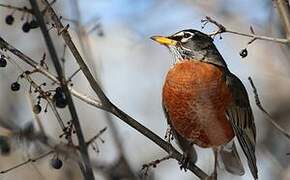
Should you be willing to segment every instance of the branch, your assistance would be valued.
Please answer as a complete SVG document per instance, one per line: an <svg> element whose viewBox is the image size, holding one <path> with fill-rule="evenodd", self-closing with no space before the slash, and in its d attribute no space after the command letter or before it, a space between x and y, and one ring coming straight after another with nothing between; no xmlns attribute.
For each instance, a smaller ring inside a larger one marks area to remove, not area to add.
<svg viewBox="0 0 290 180"><path fill-rule="evenodd" d="M81 50L83 53L83 58L87 60L89 67L93 67L91 68L96 69L98 68L93 66L95 65L93 64L94 60L92 52L92 48L90 45L89 40L88 33L85 27L81 23L81 14L80 12L78 0L72 0L72 12L74 12L76 21L74 21L74 23L76 27L75 29L79 39ZM116 145L118 153L119 158L117 159L120 161L125 161L123 162L117 162L119 163L123 163L127 165L122 167L121 171L126 171L129 173L128 174L132 175L130 179L137 179L137 177L135 177L135 174L132 169L129 165L129 163L125 156L124 148L121 139L121 137L115 124L114 123L112 116L109 112L104 112L104 116L107 122L114 141ZM101 81L99 77L98 79L97 71L93 72L94 77L100 84L100 86L102 86L102 82Z"/></svg>
<svg viewBox="0 0 290 180"><path fill-rule="evenodd" d="M232 30L230 30L223 25L211 18L212 17L206 16L205 19L204 19L200 21L206 25L207 23L211 23L217 26L218 28L218 30L208 35L213 36L224 33L229 33L238 35L252 38L253 39L254 39L251 43L255 40L261 40L270 41L278 43L286 44L290 43L290 39L282 38L276 38L272 37L264 36L257 35L253 33L245 33Z"/></svg>
<svg viewBox="0 0 290 180"><path fill-rule="evenodd" d="M33 10L32 9L28 9L26 6L22 7L12 6L13 5L2 4L1 2L0 7L2 7L14 10L21 12L27 13L34 14ZM50 5L54 5L52 4L56 3L56 0L52 0L54 1L50 2ZM42 13L46 12L44 11L46 10L42 11Z"/></svg>
<svg viewBox="0 0 290 180"><path fill-rule="evenodd" d="M18 7L10 5L2 4L0 4L0 7L2 7L15 10L22 12L31 13L32 15L32 12L33 14L32 9L28 9L28 8L24 6L25 7Z"/></svg>
<svg viewBox="0 0 290 180"><path fill-rule="evenodd" d="M165 141L157 135L134 119L117 107L112 103L110 101L104 93L101 88L97 81L95 80L88 67L82 58L80 54L72 40L70 35L67 29L64 29L63 25L55 12L49 4L47 0L43 0L43 1L47 7L47 11L50 15L52 20L57 28L58 32L62 32L61 34L65 42L69 48L76 60L88 81L93 89L100 99L104 109L118 117L123 121L129 125L154 142L170 154L172 154L172 157L176 159L180 162L182 159L182 155L170 144ZM209 176L205 173L201 169L191 162L188 169L190 169L196 175L200 178L204 179Z"/></svg>
<svg viewBox="0 0 290 180"><path fill-rule="evenodd" d="M80 148L80 152L83 162L84 162L85 172L82 171L83 175L86 180L94 180L94 176L92 168L90 164L90 161L87 147L82 131L81 127L76 110L70 92L68 88L66 79L62 69L62 67L57 55L56 51L49 33L44 20L42 13L39 8L38 5L37 0L30 0L30 3L34 12L34 14L39 24L44 38L49 52L57 73L58 75L58 79L60 80L60 84L63 89L66 99L68 103L68 107L72 118L72 122L75 128Z"/></svg>
<svg viewBox="0 0 290 180"><path fill-rule="evenodd" d="M143 171L145 172L141 175L148 176L148 173L151 167L156 168L158 164L159 164L164 161L168 160L172 158L170 154L160 159L155 160L146 164L143 164L141 171Z"/></svg>
<svg viewBox="0 0 290 180"><path fill-rule="evenodd" d="M277 7L278 11L280 15L281 20L284 27L284 29L287 39L290 39L290 14L289 9L290 9L288 0L275 0Z"/></svg>
<svg viewBox="0 0 290 180"><path fill-rule="evenodd" d="M5 170L0 171L0 174L3 174L11 171L18 168L23 166L31 162L36 162L36 161L45 157L53 153L55 151L50 151L48 152L43 154L35 158L30 158L27 160L14 166L9 168Z"/></svg>
<svg viewBox="0 0 290 180"><path fill-rule="evenodd" d="M38 63L29 57L24 54L20 51L11 45L7 42L0 36L0 49L4 49L9 51L16 56L21 60L32 67L33 68L37 71L42 74L55 83L60 84L59 80L51 73L44 68L38 65ZM70 90L72 94L73 95L79 99L89 104L101 109L104 109L102 103L97 100L93 98L91 98L75 90L74 88L70 87Z"/></svg>
<svg viewBox="0 0 290 180"><path fill-rule="evenodd" d="M88 81L90 85L96 93L100 99L102 103L106 103L109 107L110 102L109 100L102 90L100 86L93 76L88 67L82 58L80 54L72 40L70 35L68 32L68 28L65 28L61 22L59 18L53 9L49 4L47 0L43 0L44 3L47 7L47 11L50 15L53 22L58 31L58 33L60 33L66 44L69 48L75 58L81 69Z"/></svg>
<svg viewBox="0 0 290 180"><path fill-rule="evenodd" d="M260 101L257 89L256 88L251 77L248 77L248 79L250 83L253 90L255 100L256 104L261 111L268 117L268 121L278 130L285 136L289 139L290 139L290 134L287 133L280 125L276 123L272 117L265 109Z"/></svg>
<svg viewBox="0 0 290 180"><path fill-rule="evenodd" d="M98 132L98 133L85 143L88 145L89 145L103 134L107 129L107 127L106 127L102 129Z"/></svg>

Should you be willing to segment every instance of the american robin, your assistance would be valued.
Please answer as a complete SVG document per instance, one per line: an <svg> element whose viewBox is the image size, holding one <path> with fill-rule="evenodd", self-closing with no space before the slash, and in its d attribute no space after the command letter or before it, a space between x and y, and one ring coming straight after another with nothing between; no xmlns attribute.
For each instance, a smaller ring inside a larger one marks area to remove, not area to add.
<svg viewBox="0 0 290 180"><path fill-rule="evenodd" d="M204 148L213 148L215 157L215 163L214 174L216 177L217 160L219 156L223 163L226 170L233 174L240 175L244 175L244 169L237 151L233 138L236 136L247 159L249 168L254 178L258 179L255 153L256 131L253 114L251 109L247 92L240 79L230 72L225 61L215 46L211 37L197 30L187 29L178 32L168 37L160 36L154 36L150 38L167 47L168 47L175 60L175 62L167 74L163 88L162 101L165 114L173 134L184 154L184 161L182 166L186 168L188 161L196 160L196 153L194 149L194 145Z"/></svg>

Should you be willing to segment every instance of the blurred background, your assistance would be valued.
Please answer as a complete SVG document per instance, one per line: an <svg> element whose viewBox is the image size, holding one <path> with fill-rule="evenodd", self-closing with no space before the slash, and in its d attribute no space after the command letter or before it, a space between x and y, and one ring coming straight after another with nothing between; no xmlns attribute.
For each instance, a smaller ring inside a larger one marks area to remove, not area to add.
<svg viewBox="0 0 290 180"><path fill-rule="evenodd" d="M237 31L249 33L251 25L256 34L274 37L286 37L274 1L270 0L214 0L210 1L194 0L100 0L96 1L88 0L57 0L53 7L63 18L62 22L70 25L69 31L87 63L101 84L108 97L120 108L160 136L164 137L167 126L161 105L161 90L166 73L172 64L172 58L167 49L153 42L149 37L153 35L169 35L183 29L193 28L208 33L216 29L213 25L208 25L203 30L201 21L206 16L210 16L228 28ZM289 140L278 131L267 121L267 117L256 107L253 93L247 78L251 76L257 88L263 105L274 118L288 132L290 128L289 117L290 98L289 94L290 82L290 55L289 46L271 42L257 41L248 46L249 38L230 34L223 34L221 39L217 36L214 42L228 64L230 70L242 80L248 91L254 112L257 129L257 159L260 179L290 179L289 159ZM109 129L101 136L105 143L98 142L99 154L90 149L90 156L94 164L96 179L134 179L131 174L139 175L143 164L164 156L166 152L123 122L77 99L74 98L85 137L87 140L105 127ZM10 86L21 72L16 66L8 62L7 68L0 68L0 121L7 123L17 128L22 128L25 124L34 120L28 94L29 84L20 79L21 88L19 92L11 92ZM0 36L30 57L39 62L42 57L43 53L48 53L41 33L39 28L30 30L28 34L22 31L22 26L31 16L27 15L21 20L23 13L8 8L0 7ZM0 180L27 179L80 179L81 175L77 164L71 160L63 157L63 168L56 170L51 167L49 162L53 155L0 175ZM38 155L40 149L37 144L21 142L15 142L14 149L9 155L0 155L0 171ZM144 178L153 180L198 179L189 171L185 172L180 170L176 160L167 160L149 171L149 176ZM79 68L68 49L63 56L64 46L63 40L56 34L56 30L52 29L51 32L60 57L65 59L64 67L67 77L72 74ZM47 134L58 141L62 141L58 137L62 132L53 113L49 108L47 113L41 112L39 116ZM198 149L198 160L197 165L210 175L213 169L213 155L210 149ZM95 96L82 73L78 73L72 80L75 89L88 95ZM244 155L238 147L246 169L246 173L243 177L233 176L222 169L218 171L220 179L252 179L247 166ZM11 0L0 0L0 4L12 5L18 7L30 6L29 1ZM4 18L12 13L15 20L12 25L7 25ZM64 121L70 121L69 112L65 110L59 110ZM248 56L242 59L238 53L246 47L248 51ZM55 72L48 55L46 61L51 72ZM47 81L43 76L34 75L35 80L39 82ZM29 67L18 60L20 66L25 70ZM48 89L55 86L48 84ZM43 108L46 103L42 102ZM5 130L0 128L0 132Z"/></svg>

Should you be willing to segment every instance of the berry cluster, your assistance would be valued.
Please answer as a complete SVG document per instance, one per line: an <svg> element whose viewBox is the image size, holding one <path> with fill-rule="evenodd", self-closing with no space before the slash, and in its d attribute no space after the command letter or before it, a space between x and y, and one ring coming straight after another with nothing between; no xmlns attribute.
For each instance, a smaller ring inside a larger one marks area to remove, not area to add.
<svg viewBox="0 0 290 180"><path fill-rule="evenodd" d="M34 19L33 19L30 21L27 19L22 26L22 31L26 33L27 33L32 29L38 28L39 26L38 22ZM13 25L13 24L15 20L14 16L12 15L14 14L10 14L6 16L5 21L7 25ZM27 9L25 6L24 9ZM23 18L20 19L23 20Z"/></svg>
<svg viewBox="0 0 290 180"><path fill-rule="evenodd" d="M59 134L59 138L65 137L64 138L69 141L70 141L73 133L74 135L76 132L74 129L72 122L73 121L68 121L66 126L64 126L63 130L62 128L63 132L60 136Z"/></svg>

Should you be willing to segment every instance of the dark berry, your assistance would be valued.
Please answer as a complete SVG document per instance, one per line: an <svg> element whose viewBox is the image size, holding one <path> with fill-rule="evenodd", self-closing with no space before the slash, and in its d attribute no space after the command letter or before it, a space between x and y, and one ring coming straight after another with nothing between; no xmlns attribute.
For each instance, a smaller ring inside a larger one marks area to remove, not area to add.
<svg viewBox="0 0 290 180"><path fill-rule="evenodd" d="M56 106L56 107L61 108L65 108L67 104L67 102L65 98L65 97L60 96L59 98L56 94L53 96L53 98L54 102Z"/></svg>
<svg viewBox="0 0 290 180"><path fill-rule="evenodd" d="M246 48L243 49L239 52L241 53L239 53L242 58L245 58L248 54L248 52Z"/></svg>
<svg viewBox="0 0 290 180"><path fill-rule="evenodd" d="M16 91L20 90L20 84L17 82L15 82L11 84L11 89L12 91Z"/></svg>
<svg viewBox="0 0 290 180"><path fill-rule="evenodd" d="M0 137L0 154L3 155L8 155L10 152L11 151L9 142L8 141L7 137L1 136Z"/></svg>
<svg viewBox="0 0 290 180"><path fill-rule="evenodd" d="M57 87L55 91L55 93L53 97L53 101L56 106L56 107L61 108L65 108L67 104L67 101L62 87Z"/></svg>
<svg viewBox="0 0 290 180"><path fill-rule="evenodd" d="M58 94L63 94L63 88L62 87L58 87L55 89L55 93Z"/></svg>
<svg viewBox="0 0 290 180"><path fill-rule="evenodd" d="M42 108L39 104L37 104L33 106L33 111L35 114L39 114L41 112Z"/></svg>
<svg viewBox="0 0 290 180"><path fill-rule="evenodd" d="M13 24L14 20L14 19L13 15L7 15L5 19L6 24L11 25Z"/></svg>
<svg viewBox="0 0 290 180"><path fill-rule="evenodd" d="M51 159L50 163L53 168L56 169L60 169L61 168L63 164L61 160L60 159L56 157L56 158Z"/></svg>
<svg viewBox="0 0 290 180"><path fill-rule="evenodd" d="M22 27L23 32L28 33L30 30L30 23L29 22L25 22Z"/></svg>
<svg viewBox="0 0 290 180"><path fill-rule="evenodd" d="M7 62L4 56L2 55L0 58L0 67L6 67L7 63Z"/></svg>
<svg viewBox="0 0 290 180"><path fill-rule="evenodd" d="M34 29L39 27L39 25L37 21L36 20L32 20L30 23L30 29Z"/></svg>

